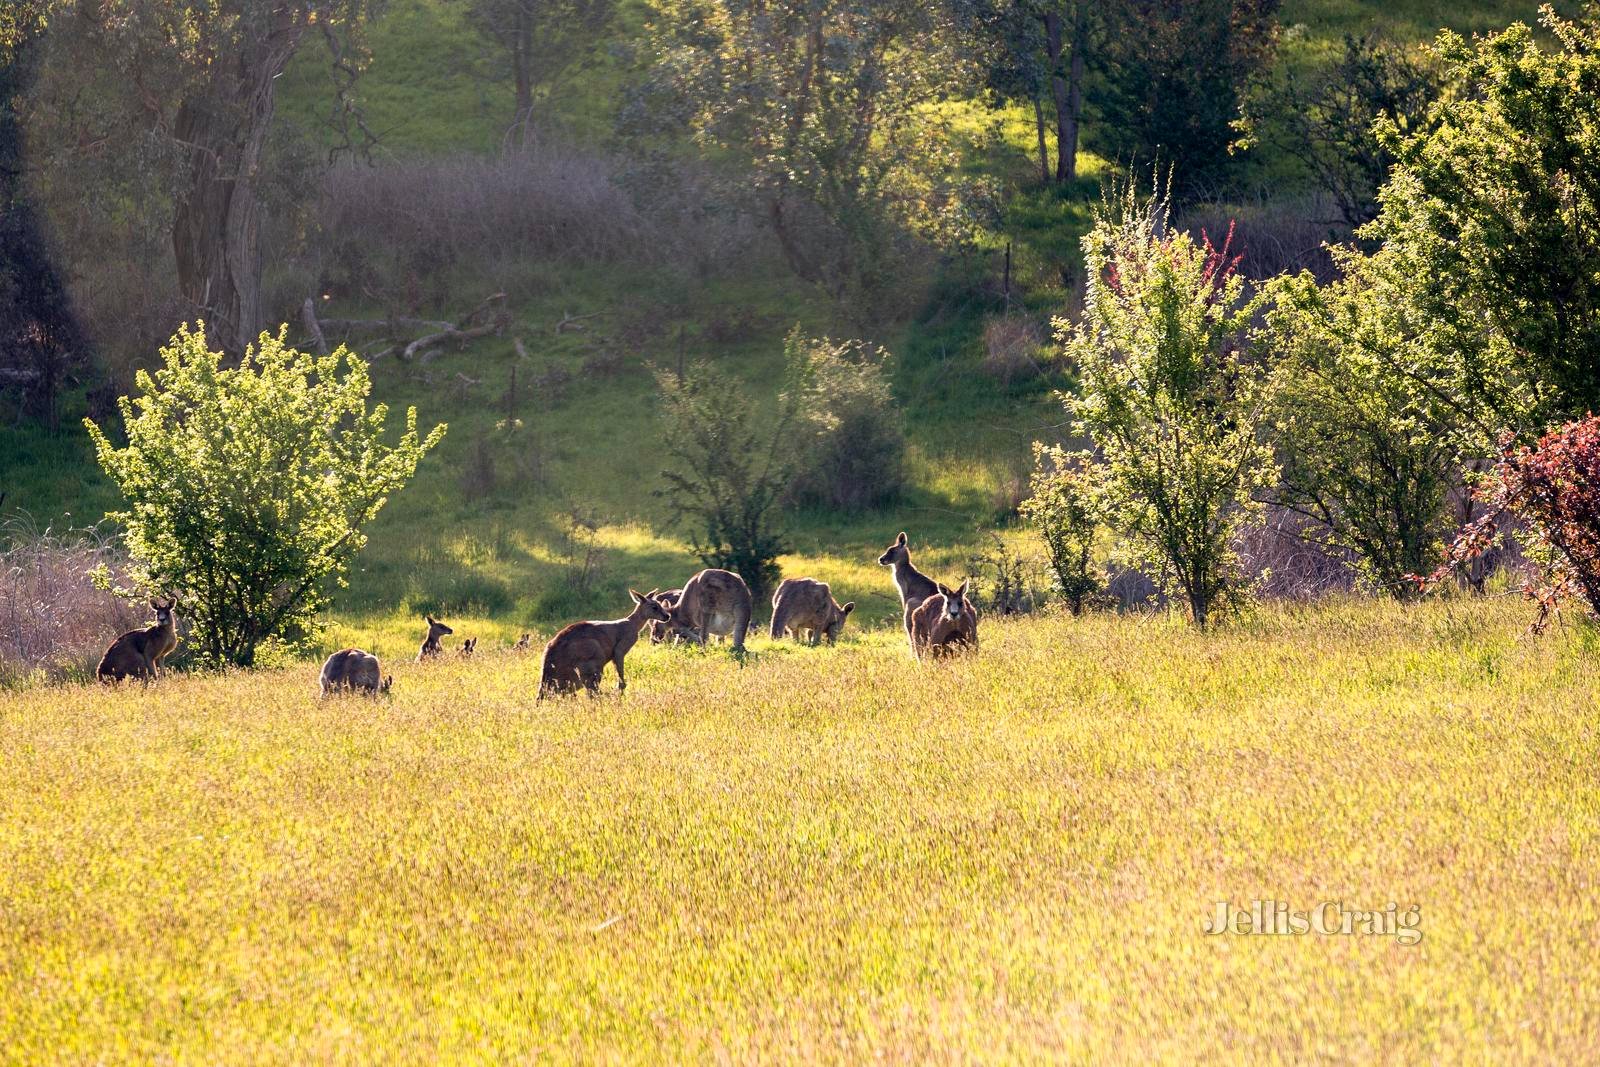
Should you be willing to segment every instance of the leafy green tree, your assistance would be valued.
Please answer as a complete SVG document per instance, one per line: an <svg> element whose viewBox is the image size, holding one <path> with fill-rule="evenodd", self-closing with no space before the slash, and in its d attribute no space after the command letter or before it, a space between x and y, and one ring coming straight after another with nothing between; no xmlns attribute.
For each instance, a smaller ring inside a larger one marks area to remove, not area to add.
<svg viewBox="0 0 1600 1067"><path fill-rule="evenodd" d="M1101 75L1090 83L1090 100L1099 115L1088 136L1091 147L1106 158L1179 168L1185 198L1211 192L1229 177L1235 162L1229 151L1246 86L1271 64L1276 49L1278 0L1121 0L1105 6L1108 28Z"/></svg>
<svg viewBox="0 0 1600 1067"><path fill-rule="evenodd" d="M797 419L796 393L787 390L780 398L777 412L762 411L743 389L705 363L696 363L680 374L669 371L657 372L662 426L660 448L669 465L662 472L664 485L656 494L664 498L674 520L688 527L693 550L705 565L730 570L744 578L758 604L770 594L780 574L777 558L788 546L781 527L781 505L793 470L792 439Z"/></svg>
<svg viewBox="0 0 1600 1067"><path fill-rule="evenodd" d="M107 170L101 155L122 156L116 173L128 187L109 192L103 210L121 219L134 200L133 187L159 187L159 220L166 230L180 296L210 322L214 337L231 355L239 355L266 321L261 302L261 205L279 77L309 34L321 34L337 58L344 87L361 63L360 32L383 0L91 0L33 0L32 6L49 27L42 40L42 74L29 102L33 162L81 198L85 163Z"/></svg>
<svg viewBox="0 0 1600 1067"><path fill-rule="evenodd" d="M1397 369L1416 359L1422 330L1408 318L1408 307L1362 268L1368 262L1356 252L1338 253L1344 273L1338 281L1320 288L1309 273L1276 279L1270 286L1266 336L1274 354L1272 401L1266 423L1282 473L1270 495L1275 502L1313 520L1307 535L1325 546L1353 554L1360 575L1368 584L1402 601L1414 598L1420 591L1410 576L1429 574L1442 559L1447 496L1457 464L1451 435L1440 430L1449 413L1416 392Z"/></svg>
<svg viewBox="0 0 1600 1067"><path fill-rule="evenodd" d="M486 71L493 77L509 77L514 89L515 111L511 129L524 132L532 121L536 98L547 95L564 73L599 49L616 16L617 0L465 0L468 20L496 52Z"/></svg>
<svg viewBox="0 0 1600 1067"><path fill-rule="evenodd" d="M1266 375L1251 351L1249 328L1261 305L1261 296L1248 296L1226 241L1221 248L1169 229L1169 205L1164 196L1144 202L1130 189L1118 200L1104 205L1091 232L1083 239L1088 282L1083 317L1075 327L1058 323L1081 378L1081 396L1067 400L1078 431L1093 443L1092 474L1108 525L1119 537L1120 553L1186 604L1194 624L1203 627L1218 614L1242 605L1246 582L1232 545L1243 524L1260 510L1252 495L1275 480L1271 450L1257 438L1266 398Z"/></svg>
<svg viewBox="0 0 1600 1067"><path fill-rule="evenodd" d="M893 397L888 374L889 352L858 340L836 342L826 338L807 338L797 329L790 334L785 345L792 401L796 406L796 468L789 495L795 502L839 509L858 509L882 506L897 497L904 485L906 442L902 417Z"/></svg>
<svg viewBox="0 0 1600 1067"><path fill-rule="evenodd" d="M391 496L411 479L422 456L443 438L443 424L420 437L415 409L407 409L405 431L393 446L382 441L389 413L385 405L368 406L371 383L366 363L341 348L327 357L302 353L286 345L283 332L262 335L236 368L226 367L222 353L209 350L203 326L182 329L162 351L163 367L136 376L140 395L119 401L129 443L119 449L95 423L85 420L102 466L124 495L130 507L109 517L125 526L127 542L145 585L181 595L206 662L250 666L263 640L296 642L316 633L316 618L366 539L364 529Z"/></svg>
<svg viewBox="0 0 1600 1067"><path fill-rule="evenodd" d="M1038 531L1045 544L1047 558L1059 591L1075 616L1082 613L1087 601L1102 590L1103 581L1093 562L1100 521L1100 507L1092 475L1084 469L1083 457L1071 455L1060 447L1034 443L1035 468L1030 480L1030 496L1018 507L1023 518Z"/></svg>
<svg viewBox="0 0 1600 1067"><path fill-rule="evenodd" d="M1260 140L1300 163L1315 183L1330 196L1342 222L1353 229L1373 220L1378 210L1377 194L1395 161L1391 132L1413 135L1428 127L1428 110L1443 88L1437 62L1375 34L1345 37L1339 57L1306 73L1287 63L1275 79L1263 79L1245 101L1241 145Z"/></svg>
<svg viewBox="0 0 1600 1067"><path fill-rule="evenodd" d="M1398 161L1380 197L1381 213L1364 235L1383 244L1378 269L1404 282L1412 316L1429 324L1427 357L1410 370L1415 389L1450 400L1482 456L1494 455L1502 429L1529 444L1550 424L1600 409L1600 14L1571 23L1544 9L1548 45L1524 23L1471 43L1447 33L1439 46L1450 89L1429 114L1429 127L1408 136L1391 134Z"/></svg>
<svg viewBox="0 0 1600 1067"><path fill-rule="evenodd" d="M682 123L702 147L747 161L742 180L767 219L789 263L798 275L840 294L851 284L871 289L892 281L897 238L907 228L937 228L955 214L940 209L950 199L955 159L935 129L932 103L949 80L948 55L937 48L944 25L939 6L911 0L657 0L652 77L627 113L633 134L652 134L664 121Z"/></svg>

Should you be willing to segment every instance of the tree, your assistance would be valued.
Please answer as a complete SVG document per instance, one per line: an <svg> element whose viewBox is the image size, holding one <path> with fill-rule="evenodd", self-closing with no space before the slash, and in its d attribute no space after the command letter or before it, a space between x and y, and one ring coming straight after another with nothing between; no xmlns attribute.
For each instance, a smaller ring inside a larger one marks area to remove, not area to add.
<svg viewBox="0 0 1600 1067"><path fill-rule="evenodd" d="M1569 23L1545 8L1544 23L1555 46L1546 48L1524 23L1470 43L1447 33L1439 48L1451 90L1432 107L1426 127L1407 136L1389 131L1397 162L1380 196L1380 215L1362 235L1381 243L1380 269L1404 282L1412 316L1429 324L1427 354L1414 370L1417 389L1448 398L1474 433L1480 456L1493 454L1500 431L1509 430L1521 444L1533 441L1550 425L1600 408L1600 74L1600 15Z"/></svg>
<svg viewBox="0 0 1600 1067"><path fill-rule="evenodd" d="M1316 184L1331 197L1343 223L1353 229L1368 223L1378 214L1377 193L1388 178L1395 156L1387 130L1410 136L1428 127L1428 111L1443 87L1437 64L1377 35L1345 36L1341 55L1335 60L1305 76L1289 64L1275 81L1264 82L1246 100L1241 128L1248 134L1241 145L1260 139L1302 164Z"/></svg>
<svg viewBox="0 0 1600 1067"><path fill-rule="evenodd" d="M1353 554L1359 575L1370 585L1402 601L1418 593L1412 576L1430 572L1442 558L1446 498L1456 465L1452 436L1441 428L1448 415L1417 394L1397 369L1417 357L1420 331L1375 279L1363 272L1364 258L1349 249L1339 255L1343 278L1320 289L1309 273L1276 279L1268 289L1267 335L1274 354L1272 401L1266 423L1282 474L1268 495L1276 503L1312 520L1307 535L1322 545Z"/></svg>
<svg viewBox="0 0 1600 1067"><path fill-rule="evenodd" d="M893 243L900 227L939 226L953 160L930 135L933 110L920 106L935 100L948 75L936 46L941 26L937 7L913 0L657 0L653 76L629 109L633 133L650 134L667 118L684 124L702 146L749 160L745 178L793 270L839 295L851 283L872 287L893 278Z"/></svg>
<svg viewBox="0 0 1600 1067"><path fill-rule="evenodd" d="M261 185L275 106L277 81L308 32L321 32L337 43L343 66L350 70L355 50L348 44L382 0L218 0L177 4L165 0L49 0L48 62L68 72L57 96L37 102L36 110L66 108L82 87L82 71L96 72L107 92L117 96L121 115L103 117L119 137L154 155L150 140L162 144L170 187L170 232L179 292L211 325L213 336L231 355L238 356L263 324L259 238ZM63 139L56 151L98 151L105 132L97 130L85 140Z"/></svg>
<svg viewBox="0 0 1600 1067"><path fill-rule="evenodd" d="M825 338L807 338L796 329L785 341L792 402L796 405L796 428L792 444L796 459L789 497L796 502L837 509L856 510L881 506L896 499L904 485L906 440L900 412L894 400L887 371L890 356L885 350L858 340L835 342Z"/></svg>
<svg viewBox="0 0 1600 1067"><path fill-rule="evenodd" d="M53 430L57 426L59 394L70 371L87 363L88 343L74 313L66 288L51 256L40 221L24 189L23 138L16 102L32 78L37 39L26 9L11 12L11 29L0 23L0 385L17 385L27 408Z"/></svg>
<svg viewBox="0 0 1600 1067"><path fill-rule="evenodd" d="M673 520L689 527L692 548L704 565L735 571L746 581L757 604L765 601L780 574L776 560L787 546L779 522L780 507L793 468L789 449L798 411L793 391L780 396L777 413L762 412L743 391L704 363L695 363L682 374L658 371L662 424L661 450L671 465L662 471L664 485L656 494L664 497Z"/></svg>
<svg viewBox="0 0 1600 1067"><path fill-rule="evenodd" d="M1035 468L1030 480L1030 496L1020 504L1019 513L1038 531L1045 544L1048 561L1059 591L1075 616L1082 613L1087 601L1101 590L1102 580L1092 562L1100 523L1100 509L1092 476L1085 468L1083 456L1072 456L1060 447L1034 442Z"/></svg>
<svg viewBox="0 0 1600 1067"><path fill-rule="evenodd" d="M1043 101L1048 95L1054 112L1056 144L1053 181L1068 182L1076 180L1076 157L1083 112L1084 86L1101 6L1084 0L953 0L957 21L978 49L978 64L985 89L997 103L1025 102L1034 110L1042 181L1052 182Z"/></svg>
<svg viewBox="0 0 1600 1067"><path fill-rule="evenodd" d="M491 66L491 75L510 78L515 89L515 110L510 129L525 132L532 120L536 97L549 92L557 80L577 62L593 54L616 17L616 0L466 0L468 21L500 52Z"/></svg>
<svg viewBox="0 0 1600 1067"><path fill-rule="evenodd" d="M1232 164L1229 151L1244 89L1272 60L1276 49L1278 0L1123 0L1106 8L1109 20L1102 75L1093 82L1092 101L1099 112L1091 142L1101 155L1119 160L1178 167L1186 198L1208 191L1227 178Z"/></svg>
<svg viewBox="0 0 1600 1067"><path fill-rule="evenodd" d="M162 351L163 366L154 373L138 372L139 397L119 400L129 443L117 449L98 425L85 420L101 465L130 505L109 517L121 524L144 585L181 596L208 664L251 666L260 643L270 638L294 643L316 633L316 618L365 540L364 528L413 475L420 460L444 435L443 425L420 437L415 408L407 409L405 431L393 446L383 442L389 410L382 404L367 408L371 385L367 364L343 348L325 357L295 351L279 335L262 334L235 369L226 367L223 354L209 349L203 326L182 329Z"/></svg>
<svg viewBox="0 0 1600 1067"><path fill-rule="evenodd" d="M1264 372L1251 351L1249 327L1261 304L1260 295L1248 297L1228 240L1220 248L1169 230L1170 207L1165 195L1144 202L1129 188L1122 197L1101 206L1095 226L1083 241L1088 279L1083 318L1076 327L1057 321L1081 378L1081 396L1067 400L1079 432L1093 443L1091 474L1108 524L1120 538L1118 547L1132 565L1146 569L1162 588L1182 599L1197 627L1242 604L1245 582L1232 545L1243 524L1260 509L1252 494L1272 482L1276 473L1269 448L1257 438L1266 396Z"/></svg>

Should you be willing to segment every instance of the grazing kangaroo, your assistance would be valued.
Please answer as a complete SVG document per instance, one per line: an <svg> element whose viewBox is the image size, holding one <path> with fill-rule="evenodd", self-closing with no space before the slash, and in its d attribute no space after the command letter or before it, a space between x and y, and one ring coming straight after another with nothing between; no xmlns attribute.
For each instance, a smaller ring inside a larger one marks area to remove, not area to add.
<svg viewBox="0 0 1600 1067"><path fill-rule="evenodd" d="M466 639L458 650L458 656L462 659L469 659L474 655L478 640L479 639L475 637L470 639Z"/></svg>
<svg viewBox="0 0 1600 1067"><path fill-rule="evenodd" d="M443 636L453 634L453 629L447 625L434 619L431 615L424 615L428 625L428 634L420 648L416 659L419 663L442 653L442 647L439 639Z"/></svg>
<svg viewBox="0 0 1600 1067"><path fill-rule="evenodd" d="M658 644L665 640L669 637L671 630L669 621L654 620L649 624L651 644ZM683 594L682 587L657 593L653 599L669 611Z"/></svg>
<svg viewBox="0 0 1600 1067"><path fill-rule="evenodd" d="M684 587L682 593L667 610L670 618L667 628L667 636L681 637L704 645L712 634L730 636L734 652L742 652L753 613L753 601L747 585L739 575L721 569L709 568L694 575Z"/></svg>
<svg viewBox="0 0 1600 1067"><path fill-rule="evenodd" d="M966 598L967 582L953 590L940 583L939 592L929 597L913 610L908 628L914 655L918 658L943 656L964 648L976 649L978 645L978 611Z"/></svg>
<svg viewBox="0 0 1600 1067"><path fill-rule="evenodd" d="M331 654L323 665L320 676L321 695L325 697L333 692L345 689L373 696L390 691L393 679L391 675L380 678L380 664L378 658L357 648L347 648Z"/></svg>
<svg viewBox="0 0 1600 1067"><path fill-rule="evenodd" d="M625 690L624 658L635 644L646 622L667 619L668 613L655 598L656 592L642 595L630 588L629 593L635 607L627 617L613 621L588 621L571 624L556 634L545 647L541 670L541 680L537 700L543 700L547 693L573 692L581 685L597 696L605 664L612 663L618 676L618 692Z"/></svg>
<svg viewBox="0 0 1600 1067"><path fill-rule="evenodd" d="M156 677L162 668L164 658L175 649L177 642L174 611L176 599L171 597L164 603L152 600L149 605L156 612L157 624L122 634L109 646L97 668L97 678L103 682L120 681L131 676L147 681Z"/></svg>
<svg viewBox="0 0 1600 1067"><path fill-rule="evenodd" d="M809 644L815 647L824 636L830 645L835 643L848 615L855 609L852 601L841 606L833 599L829 584L810 578L784 579L774 594L770 637L781 640L786 631L792 632L797 640L803 639L803 632L809 632Z"/></svg>

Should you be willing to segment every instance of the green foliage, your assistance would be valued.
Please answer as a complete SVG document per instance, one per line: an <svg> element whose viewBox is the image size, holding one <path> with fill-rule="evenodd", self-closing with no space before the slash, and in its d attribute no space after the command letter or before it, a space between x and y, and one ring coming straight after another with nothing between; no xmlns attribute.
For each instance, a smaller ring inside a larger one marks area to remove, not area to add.
<svg viewBox="0 0 1600 1067"><path fill-rule="evenodd" d="M1490 454L1502 429L1530 442L1550 423L1600 408L1600 78L1600 17L1565 22L1547 8L1543 20L1555 44L1549 48L1523 23L1473 43L1445 34L1440 49L1452 88L1428 116L1431 128L1406 137L1390 131L1399 162L1381 196L1382 211L1365 235L1383 242L1381 269L1404 282L1414 318L1428 323L1428 350L1413 374L1416 389L1449 396L1480 454Z"/></svg>
<svg viewBox="0 0 1600 1067"><path fill-rule="evenodd" d="M1347 226L1359 228L1377 215L1377 194L1395 160L1389 139L1379 133L1378 125L1410 135L1427 128L1429 107L1440 93L1442 79L1435 63L1370 32L1361 36L1345 36L1340 56L1306 74L1286 64L1278 78L1261 83L1246 99L1242 144L1263 143L1299 162L1319 188L1330 196Z"/></svg>
<svg viewBox="0 0 1600 1067"><path fill-rule="evenodd" d="M1276 49L1278 0L1199 0L1182 4L1126 2L1107 6L1109 25L1103 76L1090 83L1090 98L1098 110L1099 120L1089 128L1088 145L1102 156L1146 165L1181 166L1185 197L1209 193L1229 177L1235 161L1228 151L1246 85L1272 62Z"/></svg>
<svg viewBox="0 0 1600 1067"><path fill-rule="evenodd" d="M494 49L481 64L479 74L490 81L512 81L516 108L511 124L521 130L534 120L535 101L545 99L555 85L578 61L587 59L599 49L618 12L615 0L465 0L467 20Z"/></svg>
<svg viewBox="0 0 1600 1067"><path fill-rule="evenodd" d="M858 340L835 342L826 338L806 338L797 327L786 339L785 352L797 422L797 463L790 497L797 503L852 510L879 507L896 499L904 486L906 441L900 412L892 393L888 372L891 357L886 350Z"/></svg>
<svg viewBox="0 0 1600 1067"><path fill-rule="evenodd" d="M1040 534L1057 588L1074 615L1081 614L1087 602L1101 590L1104 582L1092 559L1101 523L1096 491L1091 475L1084 469L1080 458L1070 455L1060 447L1034 443L1035 467L1030 480L1031 495L1018 507L1022 516Z"/></svg>
<svg viewBox="0 0 1600 1067"><path fill-rule="evenodd" d="M705 565L737 572L749 586L756 603L763 603L781 574L776 560L788 546L779 524L780 505L792 472L790 438L797 420L796 397L792 392L780 398L777 414L764 413L739 386L703 363L696 363L682 375L666 371L657 373L661 411L661 451L672 465L660 473L666 485L656 493L664 497L673 520L689 527L692 550Z"/></svg>
<svg viewBox="0 0 1600 1067"><path fill-rule="evenodd" d="M955 191L947 180L957 162L936 127L937 110L921 106L937 100L951 73L938 48L939 10L918 0L788 0L756 5L737 0L657 0L653 76L628 113L630 133L655 134L665 125L682 125L703 148L735 154L746 166L739 181L760 206L795 273L840 295L853 285L872 291L892 283L904 227L930 232L960 220L960 213L947 210Z"/></svg>
<svg viewBox="0 0 1600 1067"><path fill-rule="evenodd" d="M1455 457L1449 434L1441 433L1440 405L1424 403L1399 370L1416 357L1419 331L1407 320L1405 305L1362 269L1365 261L1356 254L1340 257L1347 273L1338 281L1320 289L1309 274L1277 279L1270 287L1269 333L1276 360L1268 425L1282 472L1274 500L1315 522L1307 533L1327 546L1354 554L1362 579L1399 600L1411 599L1418 589L1408 576L1429 573L1441 559L1446 499Z"/></svg>
<svg viewBox="0 0 1600 1067"><path fill-rule="evenodd" d="M1232 544L1243 523L1258 510L1252 493L1272 483L1275 473L1270 450L1256 438L1265 398L1265 375L1249 349L1248 327L1261 304L1260 295L1247 297L1226 242L1221 249L1169 230L1169 205L1163 197L1141 201L1130 186L1120 200L1104 204L1097 225L1084 241L1088 277L1083 320L1075 327L1057 323L1083 379L1081 397L1067 399L1079 431L1094 447L1092 470L1107 520L1130 564L1148 570L1162 587L1184 600L1197 627L1241 603L1245 585Z"/></svg>
<svg viewBox="0 0 1600 1067"><path fill-rule="evenodd" d="M122 492L130 507L109 517L125 525L127 542L145 586L177 592L195 629L203 658L211 664L252 665L258 645L270 638L295 643L316 633L316 617L366 539L363 529L392 495L409 481L423 455L442 439L444 425L420 437L414 408L407 409L405 431L394 446L382 442L389 409L383 403L367 409L371 384L366 363L341 348L327 357L302 353L284 344L285 333L263 334L237 367L226 366L222 354L208 350L203 327L181 330L161 352L164 365L153 374L140 371L136 381L142 395L119 401L129 443L119 449L93 421L85 420L101 465Z"/></svg>

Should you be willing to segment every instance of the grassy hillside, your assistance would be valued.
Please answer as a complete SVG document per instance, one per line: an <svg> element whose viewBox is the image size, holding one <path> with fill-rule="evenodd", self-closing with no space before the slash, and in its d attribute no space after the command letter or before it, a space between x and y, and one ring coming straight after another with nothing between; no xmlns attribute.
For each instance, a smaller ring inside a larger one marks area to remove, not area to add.
<svg viewBox="0 0 1600 1067"><path fill-rule="evenodd" d="M943 279L930 279L921 312L865 327L858 309L837 307L764 260L708 279L645 262L576 267L530 261L516 283L513 326L505 335L411 368L390 360L375 368L379 400L419 406L424 422L449 422L447 441L381 518L338 609L342 625L359 633L408 627L422 610L443 612L495 634L555 625L573 616L618 610L625 585L678 585L695 565L660 499L651 363L671 366L682 356L709 359L768 396L780 378L782 338L793 325L837 335L866 334L897 352L896 383L912 444L913 485L903 503L885 514L792 516L788 570L832 580L873 619L894 615L871 559L896 530L908 527L940 574L958 575L986 530L1015 498L1032 440L1062 435L1064 415L1050 393L1071 383L1060 373L1006 388L979 372L984 320L997 306ZM493 151L510 108L510 90L468 70L478 46L457 5L439 0L396 0L369 30L373 61L358 91L383 153L398 155ZM986 235L987 263L967 267L997 278L1001 251L1011 241L1022 307L1041 322L1067 301L1061 264L1071 264L1105 165L1086 155L1077 189L1019 192L1009 203L1004 231ZM39 522L92 522L118 501L98 473L71 410L54 436L28 424L0 428L9 506L27 508ZM1377 19L1405 38L1427 39L1443 24L1471 31L1535 15L1534 3L1370 4L1294 0L1284 10L1292 50L1316 50ZM573 138L606 141L623 74L621 60L607 51L571 77L546 109ZM973 162L1024 184L1031 176L1031 125L1019 114L999 115L956 101L949 118L977 147ZM282 81L280 115L288 127L326 144L327 71L319 40L302 52ZM570 592L562 559L564 517L575 511L598 519L605 566L587 592ZM602 349L621 355L616 373L602 379L585 369L585 360ZM494 490L473 491L470 470L485 450L494 465ZM537 383L555 367L573 375L558 397ZM495 428L510 410L527 429L505 441ZM376 309L338 301L327 312L361 315ZM625 7L625 25L641 25L643 5ZM515 372L521 401L508 409L505 395ZM459 306L426 306L420 313L451 317ZM531 358L517 360L510 338L524 338ZM572 316L581 329L555 329Z"/></svg>
<svg viewBox="0 0 1600 1067"><path fill-rule="evenodd" d="M851 636L836 650L755 645L744 670L727 656L644 649L631 658L628 696L532 703L537 660L504 654L422 668L398 661L393 699L315 701L312 669L166 681L150 689L59 688L0 700L0 1061L428 1060L793 1059L1129 1059L1592 1060L1599 1052L1594 941L1600 801L1588 630L1526 641L1520 603L1444 601L1406 612L1375 602L1272 611L1207 637L1158 621L1103 617L986 624L980 657L919 668L888 635ZM1420 908L1416 946L1385 936L1204 936L1217 901Z"/></svg>

